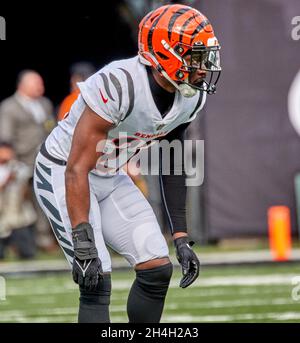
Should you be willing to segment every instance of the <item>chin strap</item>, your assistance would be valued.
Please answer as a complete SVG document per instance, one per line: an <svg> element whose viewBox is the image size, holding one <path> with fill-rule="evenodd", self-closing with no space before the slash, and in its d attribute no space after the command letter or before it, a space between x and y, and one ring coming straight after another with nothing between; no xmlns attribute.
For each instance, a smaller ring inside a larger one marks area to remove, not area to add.
<svg viewBox="0 0 300 343"><path fill-rule="evenodd" d="M160 73L180 92L182 96L189 98L195 96L197 92L197 90L185 83L179 84L178 84L173 80L169 77L169 76L164 70L159 63L152 54L148 53L146 54L153 60L156 65L156 68L158 71ZM139 53L139 58L141 63L145 65L152 66L152 64L145 58L140 54Z"/></svg>
<svg viewBox="0 0 300 343"><path fill-rule="evenodd" d="M182 96L189 98L195 96L197 92L197 90L185 83L179 84L178 84L173 80L171 79L167 73L163 70L159 70L162 75L180 92Z"/></svg>
<svg viewBox="0 0 300 343"><path fill-rule="evenodd" d="M189 98L194 96L197 92L197 90L187 84L181 83L183 84L178 84L168 76L168 74L163 70L161 70L161 74L177 89L179 90L182 96ZM186 66L187 66L186 62L181 56L177 54L171 46L164 40L161 41L161 42L165 49L169 51L171 53L182 63Z"/></svg>
<svg viewBox="0 0 300 343"><path fill-rule="evenodd" d="M196 89L186 84L179 84L178 87L180 92L183 96L188 98L192 97L196 95L197 91Z"/></svg>

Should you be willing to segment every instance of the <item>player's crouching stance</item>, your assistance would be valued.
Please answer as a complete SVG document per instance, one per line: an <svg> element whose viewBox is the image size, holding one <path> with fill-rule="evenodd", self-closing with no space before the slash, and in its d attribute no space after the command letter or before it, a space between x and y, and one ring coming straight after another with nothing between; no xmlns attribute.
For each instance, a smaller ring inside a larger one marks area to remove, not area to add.
<svg viewBox="0 0 300 343"><path fill-rule="evenodd" d="M116 163L108 155L112 145L119 151L118 160L121 165L137 152L129 143L139 141L149 142L153 138L162 136L167 140L179 139L184 142L184 130L197 115L204 105L207 93L214 93L220 71L218 42L206 17L196 10L184 5L166 5L148 14L140 23L139 38L139 56L110 63L83 83L79 83L80 93L69 114L50 134L37 157L34 182L35 190L40 205L48 217L54 232L73 270L73 278L80 288L79 322L109 322L109 307L111 291L111 261L106 245L110 247L128 260L136 272L136 277L129 294L127 308L129 322L160 322L165 299L172 273L172 265L168 256L168 248L150 205L125 172L114 170ZM186 288L199 276L199 260L188 243L185 216L185 198L186 192L185 175L174 175L175 166L171 164L171 175L161 175L165 205L167 206L178 259L182 267L183 277L179 286ZM97 143L106 139L108 144L102 152L97 152ZM121 144L119 140L120 133L128 139L127 144ZM118 171L110 174L106 171Z"/></svg>

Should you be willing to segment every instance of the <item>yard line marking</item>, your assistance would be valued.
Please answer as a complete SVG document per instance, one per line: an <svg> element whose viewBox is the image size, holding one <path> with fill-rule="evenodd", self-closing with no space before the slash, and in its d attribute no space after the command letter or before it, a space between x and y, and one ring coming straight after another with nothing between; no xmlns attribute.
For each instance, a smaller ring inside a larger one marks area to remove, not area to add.
<svg viewBox="0 0 300 343"><path fill-rule="evenodd" d="M161 323L162 322L220 322L240 321L249 320L276 320L280 321L289 320L296 320L300 319L300 312L286 312L282 313L269 313L257 314L249 313L245 314L223 315L216 315L198 316L186 314L176 315L163 315Z"/></svg>
<svg viewBox="0 0 300 343"><path fill-rule="evenodd" d="M199 302L192 302L194 303L189 302L177 304L173 303L166 303L165 310L175 310L181 308L188 310L189 309L193 309L198 308L202 309L207 308L220 308L243 307L256 307L268 305L268 306L289 305L297 305L292 299L286 298L277 298L275 299L252 299L230 300L217 301ZM299 308L300 310L300 305Z"/></svg>

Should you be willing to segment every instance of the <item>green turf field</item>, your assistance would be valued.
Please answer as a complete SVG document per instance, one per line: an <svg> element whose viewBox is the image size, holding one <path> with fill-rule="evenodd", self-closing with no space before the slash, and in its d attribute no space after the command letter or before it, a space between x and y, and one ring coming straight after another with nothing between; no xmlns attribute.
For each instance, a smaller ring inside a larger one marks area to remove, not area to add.
<svg viewBox="0 0 300 343"><path fill-rule="evenodd" d="M284 264L271 266L207 268L202 271L201 278L191 287L184 290L178 287L180 274L178 268L174 272L163 315L162 322L294 322L300 322L300 300L292 300L292 278L300 275L300 266ZM0 301L0 322L76 322L78 299L78 291L70 276L65 274L54 275L6 278L6 301ZM111 308L111 322L127 322L126 311L126 301L128 292L134 276L132 272L113 271L113 288ZM296 294L300 299L300 290Z"/></svg>

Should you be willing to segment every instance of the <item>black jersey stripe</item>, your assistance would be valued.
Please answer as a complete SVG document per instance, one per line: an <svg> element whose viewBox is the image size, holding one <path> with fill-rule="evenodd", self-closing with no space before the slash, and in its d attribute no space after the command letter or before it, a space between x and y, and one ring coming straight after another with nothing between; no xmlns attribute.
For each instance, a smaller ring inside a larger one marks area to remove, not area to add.
<svg viewBox="0 0 300 343"><path fill-rule="evenodd" d="M129 72L126 70L122 68L118 68L121 70L125 73L127 81L128 96L129 100L129 106L127 111L123 118L122 117L121 122L123 121L129 116L133 109L135 100L135 93L133 80Z"/></svg>
<svg viewBox="0 0 300 343"><path fill-rule="evenodd" d="M35 171L37 176L40 180L40 183L38 180L36 183L37 188L43 190L49 191L49 192L53 193L53 189L52 186L41 173L37 167L36 166Z"/></svg>
<svg viewBox="0 0 300 343"><path fill-rule="evenodd" d="M41 163L39 161L38 164L50 177L51 175L51 168L47 167Z"/></svg>
<svg viewBox="0 0 300 343"><path fill-rule="evenodd" d="M104 85L105 90L109 98L113 101L114 101L114 97L113 99L111 92L110 91L108 78L107 78L106 74L102 73L99 73L99 74L102 78Z"/></svg>
<svg viewBox="0 0 300 343"><path fill-rule="evenodd" d="M122 102L122 89L121 84L115 75L111 73L109 73L109 75L110 79L116 90L118 95L119 101L119 110L120 110Z"/></svg>
<svg viewBox="0 0 300 343"><path fill-rule="evenodd" d="M143 30L145 25L153 13L155 11L151 11L146 17L144 21L140 30L141 35Z"/></svg>
<svg viewBox="0 0 300 343"><path fill-rule="evenodd" d="M52 204L51 204L49 200L44 197L45 196L40 195L40 198L42 202L44 205L57 221L62 222L61 217L57 208Z"/></svg>
<svg viewBox="0 0 300 343"><path fill-rule="evenodd" d="M66 254L72 258L74 258L74 251L65 247L61 245L62 250L66 253L64 254Z"/></svg>
<svg viewBox="0 0 300 343"><path fill-rule="evenodd" d="M172 31L176 21L179 17L187 12L192 9L189 7L185 7L180 9L173 14L169 22L168 27L168 39L171 40Z"/></svg>
<svg viewBox="0 0 300 343"><path fill-rule="evenodd" d="M70 241L63 237L60 232L66 232L64 228L65 227L63 227L59 225L54 221L50 218L49 218L53 232L54 232L57 239L58 240L63 243L72 248L73 247Z"/></svg>

